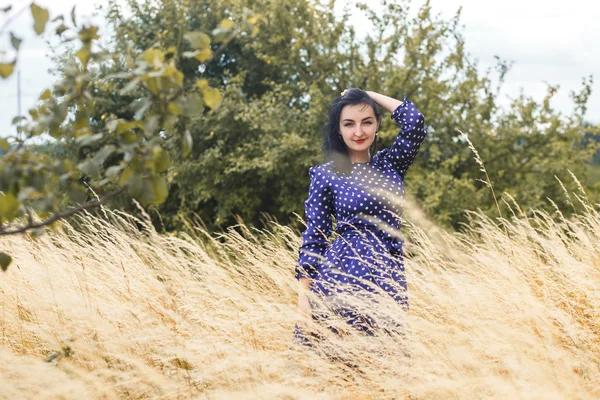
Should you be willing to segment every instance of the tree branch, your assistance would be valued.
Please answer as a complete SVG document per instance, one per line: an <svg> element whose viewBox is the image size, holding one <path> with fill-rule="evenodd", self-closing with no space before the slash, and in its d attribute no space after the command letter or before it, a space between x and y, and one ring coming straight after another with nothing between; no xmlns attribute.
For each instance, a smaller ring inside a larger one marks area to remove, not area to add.
<svg viewBox="0 0 600 400"><path fill-rule="evenodd" d="M54 215L48 219L40 223L36 224L29 223L29 225L17 229L6 231L0 231L0 236L4 236L9 235L25 233L29 230L41 228L49 225L59 220L67 218L75 214L88 209L98 207L110 199L119 195L124 192L127 186L123 186L118 189L110 192L98 200L86 203Z"/></svg>

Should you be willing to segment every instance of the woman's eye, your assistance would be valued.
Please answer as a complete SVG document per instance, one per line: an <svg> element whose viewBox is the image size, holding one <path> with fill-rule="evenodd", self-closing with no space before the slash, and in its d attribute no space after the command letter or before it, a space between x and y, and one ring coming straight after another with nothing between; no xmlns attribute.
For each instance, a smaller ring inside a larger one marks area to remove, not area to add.
<svg viewBox="0 0 600 400"><path fill-rule="evenodd" d="M348 127L352 126L352 124L345 124L344 127Z"/></svg>
<svg viewBox="0 0 600 400"><path fill-rule="evenodd" d="M368 121L364 123L367 124L369 125L373 123L372 122Z"/></svg>

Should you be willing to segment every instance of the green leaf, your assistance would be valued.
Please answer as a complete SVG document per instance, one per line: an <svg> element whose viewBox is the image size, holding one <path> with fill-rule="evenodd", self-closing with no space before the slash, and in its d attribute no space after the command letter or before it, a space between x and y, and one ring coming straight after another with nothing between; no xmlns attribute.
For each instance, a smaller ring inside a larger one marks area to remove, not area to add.
<svg viewBox="0 0 600 400"><path fill-rule="evenodd" d="M105 174L105 175L108 179L113 180L117 178L119 174L123 169L125 165L115 165L117 166L112 166L106 169Z"/></svg>
<svg viewBox="0 0 600 400"><path fill-rule="evenodd" d="M15 125L24 120L26 120L26 118L22 116L17 116L15 117L14 117L12 121L12 125Z"/></svg>
<svg viewBox="0 0 600 400"><path fill-rule="evenodd" d="M20 203L16 197L11 193L6 194L0 194L0 218L7 221L12 221L17 215L20 207Z"/></svg>
<svg viewBox="0 0 600 400"><path fill-rule="evenodd" d="M3 152L7 152L8 151L10 146L9 145L8 140L4 138L0 138L0 148Z"/></svg>
<svg viewBox="0 0 600 400"><path fill-rule="evenodd" d="M11 63L0 63L0 77L4 78L5 79L12 75L16 62L14 61Z"/></svg>
<svg viewBox="0 0 600 400"><path fill-rule="evenodd" d="M147 117L144 123L144 132L145 136L149 138L155 136L159 130L160 128L161 117L158 115L152 115Z"/></svg>
<svg viewBox="0 0 600 400"><path fill-rule="evenodd" d="M116 151L116 146L110 144L105 146L98 152L95 155L92 159L92 161L98 168L101 167L108 157Z"/></svg>
<svg viewBox="0 0 600 400"><path fill-rule="evenodd" d="M203 63L204 62L209 59L212 55L212 50L209 48L206 49L198 51L194 58Z"/></svg>
<svg viewBox="0 0 600 400"><path fill-rule="evenodd" d="M1 252L0 255L0 267L4 273L5 272L6 272L8 268L12 261L12 257L9 255L3 252Z"/></svg>
<svg viewBox="0 0 600 400"><path fill-rule="evenodd" d="M189 156L191 153L193 144L193 140L189 130L186 130L186 131L182 139L182 156L185 157Z"/></svg>
<svg viewBox="0 0 600 400"><path fill-rule="evenodd" d="M139 107L134 115L134 119L138 121L141 121L148 110L152 107L153 103L151 99L149 98L142 98L140 102Z"/></svg>
<svg viewBox="0 0 600 400"><path fill-rule="evenodd" d="M200 116L204 112L203 100L201 96L197 93L191 93L185 97L180 105L184 106L183 107L183 112L185 116L192 118Z"/></svg>
<svg viewBox="0 0 600 400"><path fill-rule="evenodd" d="M144 77L144 81L148 90L153 93L158 95L161 91L161 78L157 77L152 78L147 75Z"/></svg>
<svg viewBox="0 0 600 400"><path fill-rule="evenodd" d="M75 11L76 13L76 5L74 5L71 11L71 20L74 26L77 27L76 16Z"/></svg>
<svg viewBox="0 0 600 400"><path fill-rule="evenodd" d="M212 33L212 38L215 43L220 43L224 41L227 37L229 33L229 30L224 29L221 27L216 27L218 28L212 30L211 35Z"/></svg>
<svg viewBox="0 0 600 400"><path fill-rule="evenodd" d="M228 31L233 29L235 25L234 25L233 21L232 21L228 19L223 19L222 21L221 19L220 26L221 28Z"/></svg>
<svg viewBox="0 0 600 400"><path fill-rule="evenodd" d="M164 53L160 50L155 48L150 48L152 49L148 49L142 53L141 58L145 61L150 65L160 69L163 65L165 57Z"/></svg>
<svg viewBox="0 0 600 400"><path fill-rule="evenodd" d="M128 192L131 196L139 201L142 205L146 206L152 203L155 199L154 185L150 180L138 174L131 174L127 181L128 188Z"/></svg>
<svg viewBox="0 0 600 400"><path fill-rule="evenodd" d="M150 202L155 205L159 205L163 203L167 199L168 193L168 184L166 178L162 176L155 176L152 180L153 191L154 193L154 199Z"/></svg>
<svg viewBox="0 0 600 400"><path fill-rule="evenodd" d="M130 178L133 174L133 170L131 168L127 167L122 172L118 182L120 186L127 185Z"/></svg>
<svg viewBox="0 0 600 400"><path fill-rule="evenodd" d="M86 107L80 106L78 110L77 109L76 117L74 125L75 130L80 130L88 127L89 125L89 118L90 118L88 110ZM77 137L82 136L84 135L80 134L75 133L76 138Z"/></svg>
<svg viewBox="0 0 600 400"><path fill-rule="evenodd" d="M207 79L198 79L196 82L197 87L202 91L208 88L209 84Z"/></svg>
<svg viewBox="0 0 600 400"><path fill-rule="evenodd" d="M63 160L62 169L65 172L71 172L73 169L73 165L71 160L67 159Z"/></svg>
<svg viewBox="0 0 600 400"><path fill-rule="evenodd" d="M210 37L202 32L194 31L196 32L189 32L184 35L184 38L189 41L192 48L199 50L204 50L210 47Z"/></svg>
<svg viewBox="0 0 600 400"><path fill-rule="evenodd" d="M89 45L92 40L96 40L100 38L99 37L97 33L98 31L98 27L96 26L90 26L88 27L83 27L79 32L79 37L81 41L85 45Z"/></svg>
<svg viewBox="0 0 600 400"><path fill-rule="evenodd" d="M89 134L82 136L76 138L76 143L80 146L87 146L101 139L102 139L103 135L102 133L97 133L99 134Z"/></svg>
<svg viewBox="0 0 600 400"><path fill-rule="evenodd" d="M187 51L182 53L183 58L194 58L201 62L203 62L207 60L212 54L212 50L209 48L207 48L203 50Z"/></svg>
<svg viewBox="0 0 600 400"><path fill-rule="evenodd" d="M132 121L122 120L122 119L117 121L117 125L116 132L120 135L126 134L126 133L130 132L136 128L144 129L144 125L142 121Z"/></svg>
<svg viewBox="0 0 600 400"><path fill-rule="evenodd" d="M89 61L91 57L91 50L88 45L84 45L75 55L80 61L84 69L86 68Z"/></svg>
<svg viewBox="0 0 600 400"><path fill-rule="evenodd" d="M175 83L177 90L181 87L183 83L184 77L183 73L173 66L167 66L162 74L162 77L166 78L171 82Z"/></svg>
<svg viewBox="0 0 600 400"><path fill-rule="evenodd" d="M222 101L222 96L218 90L214 88L207 88L203 90L203 96L204 102L206 105L212 109L215 109L219 107Z"/></svg>
<svg viewBox="0 0 600 400"><path fill-rule="evenodd" d="M56 28L55 33L60 36L63 33L68 30L68 28L65 24L61 24Z"/></svg>
<svg viewBox="0 0 600 400"><path fill-rule="evenodd" d="M171 46L166 50L165 55L171 55L171 56L177 53L177 47L173 46Z"/></svg>
<svg viewBox="0 0 600 400"><path fill-rule="evenodd" d="M50 89L46 89L40 96L39 99L43 101L49 100L52 96L52 92Z"/></svg>
<svg viewBox="0 0 600 400"><path fill-rule="evenodd" d="M139 87L139 82L140 84L141 79L140 77L136 77L135 79L131 81L120 91L120 95L124 96L128 94Z"/></svg>
<svg viewBox="0 0 600 400"><path fill-rule="evenodd" d="M11 32L10 35L11 43L13 47L16 51L19 51L20 46L23 40L17 37Z"/></svg>
<svg viewBox="0 0 600 400"><path fill-rule="evenodd" d="M153 155L154 169L157 173L161 173L165 172L170 168L171 162L169 153L159 146L155 146L153 150Z"/></svg>
<svg viewBox="0 0 600 400"><path fill-rule="evenodd" d="M39 118L39 114L37 109L33 108L31 109L28 110L28 111L31 116L33 121L37 121Z"/></svg>
<svg viewBox="0 0 600 400"><path fill-rule="evenodd" d="M37 34L40 35L44 32L47 23L49 19L49 14L48 10L43 8L39 6L34 3L30 5L32 16L34 20L34 29Z"/></svg>
<svg viewBox="0 0 600 400"><path fill-rule="evenodd" d="M78 165L78 169L88 176L94 179L99 177L100 175L100 170L98 166L90 159L83 162Z"/></svg>
<svg viewBox="0 0 600 400"><path fill-rule="evenodd" d="M117 72L119 73L115 73L107 75L104 79L129 79L131 76L131 74L127 72Z"/></svg>
<svg viewBox="0 0 600 400"><path fill-rule="evenodd" d="M173 114L178 116L182 114L182 111L180 106L175 102L170 102L168 105L167 109L169 113Z"/></svg>
<svg viewBox="0 0 600 400"><path fill-rule="evenodd" d="M60 129L60 124L56 123L51 123L48 127L48 132L52 138L58 139L62 135L62 131Z"/></svg>

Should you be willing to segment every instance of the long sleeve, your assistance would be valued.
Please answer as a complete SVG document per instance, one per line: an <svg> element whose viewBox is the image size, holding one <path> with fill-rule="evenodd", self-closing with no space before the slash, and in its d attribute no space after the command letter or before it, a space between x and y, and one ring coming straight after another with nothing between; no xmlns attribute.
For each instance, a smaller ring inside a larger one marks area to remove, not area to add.
<svg viewBox="0 0 600 400"><path fill-rule="evenodd" d="M401 128L390 149L385 155L398 172L403 179L408 169L413 162L423 140L427 133L424 124L424 116L415 106L411 101L406 98L393 112L391 117Z"/></svg>
<svg viewBox="0 0 600 400"><path fill-rule="evenodd" d="M304 202L307 227L302 234L302 244L299 250L298 262L295 269L296 275L296 279L303 277L314 277L317 271L316 268L328 245L328 238L332 232L333 194L330 187L330 183L326 173L320 166L314 166L309 169L309 174L311 181L307 200Z"/></svg>

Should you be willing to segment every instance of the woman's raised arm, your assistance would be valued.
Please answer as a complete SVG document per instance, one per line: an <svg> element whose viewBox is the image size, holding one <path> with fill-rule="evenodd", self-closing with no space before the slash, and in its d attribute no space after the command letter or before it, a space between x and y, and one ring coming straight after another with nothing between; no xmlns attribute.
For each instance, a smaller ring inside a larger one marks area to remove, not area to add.
<svg viewBox="0 0 600 400"><path fill-rule="evenodd" d="M391 97L380 94L376 92L370 91L365 91L377 104L391 113L400 105L404 102L401 101Z"/></svg>

